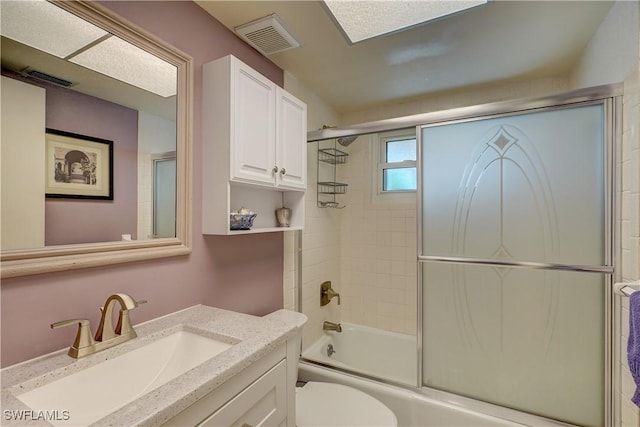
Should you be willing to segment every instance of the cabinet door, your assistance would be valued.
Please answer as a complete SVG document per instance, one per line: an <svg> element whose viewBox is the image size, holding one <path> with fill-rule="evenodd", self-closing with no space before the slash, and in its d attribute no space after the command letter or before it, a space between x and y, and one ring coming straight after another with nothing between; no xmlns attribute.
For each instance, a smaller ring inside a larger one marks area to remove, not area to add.
<svg viewBox="0 0 640 427"><path fill-rule="evenodd" d="M306 189L307 135L307 108L305 103L278 87L276 91L277 96L276 119L276 148L277 164L279 168L277 183L279 187Z"/></svg>
<svg viewBox="0 0 640 427"><path fill-rule="evenodd" d="M264 426L264 427L281 425L286 419L287 413L286 372L286 362L282 361L212 415L198 426L206 427L224 426L233 427L249 426L253 427Z"/></svg>
<svg viewBox="0 0 640 427"><path fill-rule="evenodd" d="M275 174L273 169L276 165L275 156L275 84L256 71L236 59L233 63L232 80L234 78L231 101L231 106L233 110L230 140L231 172L230 180L270 185L275 185ZM215 143L223 143L221 140Z"/></svg>

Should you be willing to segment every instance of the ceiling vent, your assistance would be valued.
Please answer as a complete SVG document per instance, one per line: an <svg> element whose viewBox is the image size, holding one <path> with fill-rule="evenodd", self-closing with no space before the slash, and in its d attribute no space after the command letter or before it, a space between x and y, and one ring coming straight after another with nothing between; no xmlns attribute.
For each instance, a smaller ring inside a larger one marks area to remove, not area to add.
<svg viewBox="0 0 640 427"><path fill-rule="evenodd" d="M21 75L25 77L29 77L59 86L64 87L69 87L73 85L73 83L69 81L41 72L36 70L26 69L21 71Z"/></svg>
<svg viewBox="0 0 640 427"><path fill-rule="evenodd" d="M263 18L244 24L234 28L235 32L252 46L265 55L268 55L298 47L301 45L287 29L276 14L272 14Z"/></svg>

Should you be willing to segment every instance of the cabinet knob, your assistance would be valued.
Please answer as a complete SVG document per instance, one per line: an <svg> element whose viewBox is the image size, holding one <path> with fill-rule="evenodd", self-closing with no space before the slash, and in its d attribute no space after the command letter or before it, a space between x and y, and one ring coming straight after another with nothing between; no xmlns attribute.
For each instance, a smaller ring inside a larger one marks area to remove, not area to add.
<svg viewBox="0 0 640 427"><path fill-rule="evenodd" d="M282 176L283 174L283 177L286 173L286 172L285 168L282 168L280 172Z"/></svg>
<svg viewBox="0 0 640 427"><path fill-rule="evenodd" d="M277 165L273 167L273 173L278 173L279 169Z"/></svg>

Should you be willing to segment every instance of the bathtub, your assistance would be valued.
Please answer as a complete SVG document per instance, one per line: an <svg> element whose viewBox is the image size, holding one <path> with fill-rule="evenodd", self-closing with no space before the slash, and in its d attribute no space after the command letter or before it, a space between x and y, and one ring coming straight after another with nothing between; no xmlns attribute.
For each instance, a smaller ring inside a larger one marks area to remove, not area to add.
<svg viewBox="0 0 640 427"><path fill-rule="evenodd" d="M534 421L528 422L530 416L497 406L474 401L469 405L468 399L436 390L411 388L417 384L417 362L416 337L384 331L373 328L347 323L341 323L343 332L325 332L323 336L302 353L298 377L300 381L318 381L342 384L359 389L381 401L393 411L398 419L398 425L404 427L488 427L536 425ZM334 353L329 356L326 351L329 345L333 346ZM550 422L543 424L548 426L563 425ZM377 381L373 377L383 380Z"/></svg>
<svg viewBox="0 0 640 427"><path fill-rule="evenodd" d="M302 353L303 358L309 360L370 376L376 377L403 384L415 385L417 381L417 345L415 336L385 331L365 326L342 322L342 333L330 331L325 332L323 336ZM333 352L327 351L330 344Z"/></svg>
<svg viewBox="0 0 640 427"><path fill-rule="evenodd" d="M309 362L301 361L299 365L299 372L298 379L305 382L312 381L336 383L354 387L372 396L382 402L394 412L398 420L398 427L518 427L524 427L528 425L540 425L532 423L522 424L502 418L484 414L447 401L427 396L417 391L361 378L356 376L317 366ZM551 422L543 424L547 426L563 425ZM497 411L505 409L498 407ZM504 410L508 412L514 411Z"/></svg>

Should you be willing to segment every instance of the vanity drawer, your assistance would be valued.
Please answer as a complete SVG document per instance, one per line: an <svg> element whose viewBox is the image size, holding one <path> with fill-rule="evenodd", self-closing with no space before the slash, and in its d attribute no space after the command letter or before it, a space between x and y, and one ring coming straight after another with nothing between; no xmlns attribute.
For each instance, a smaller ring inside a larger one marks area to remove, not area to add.
<svg viewBox="0 0 640 427"><path fill-rule="evenodd" d="M279 426L287 417L286 369L286 362L283 360L204 421L198 426L207 427L231 426L238 427Z"/></svg>
<svg viewBox="0 0 640 427"><path fill-rule="evenodd" d="M266 402L277 400L269 410L278 415L273 421L269 418L255 425L248 421L253 419L257 416L248 414L246 420L236 425L240 427L245 423L250 426L276 426L287 420L287 372L286 345L282 345L273 351L252 364L163 424L162 427L206 426L236 426L233 422L237 420L243 420L246 413L254 411L261 412L257 409L269 404L260 401L266 397ZM228 407L229 413L224 414Z"/></svg>

